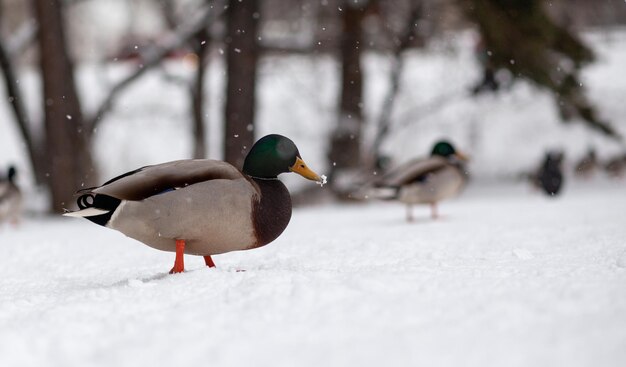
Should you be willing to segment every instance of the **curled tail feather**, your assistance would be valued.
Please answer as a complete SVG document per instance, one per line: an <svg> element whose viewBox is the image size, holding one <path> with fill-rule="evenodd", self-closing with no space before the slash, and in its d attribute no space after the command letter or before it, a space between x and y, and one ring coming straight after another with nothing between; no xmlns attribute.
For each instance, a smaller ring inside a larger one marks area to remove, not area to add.
<svg viewBox="0 0 626 367"><path fill-rule="evenodd" d="M78 196L77 203L79 210L77 211L69 212L69 211L63 214L64 216L77 217L83 217L93 222L105 226L121 202L121 200L107 195L88 193Z"/></svg>

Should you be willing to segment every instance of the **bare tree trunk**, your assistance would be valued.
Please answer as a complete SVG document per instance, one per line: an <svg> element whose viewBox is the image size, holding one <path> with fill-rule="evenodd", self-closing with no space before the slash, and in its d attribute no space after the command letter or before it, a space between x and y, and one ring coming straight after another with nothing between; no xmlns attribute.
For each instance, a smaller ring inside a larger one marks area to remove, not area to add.
<svg viewBox="0 0 626 367"><path fill-rule="evenodd" d="M194 142L193 151L193 157L197 159L206 158L207 149L205 135L205 97L204 93L206 68L207 68L209 47L208 42L209 37L208 32L205 31L198 34L194 41L195 45L195 50L198 57L196 73L194 83L192 87L192 101L193 123L193 138Z"/></svg>
<svg viewBox="0 0 626 367"><path fill-rule="evenodd" d="M255 93L256 83L256 71L258 55L257 37L258 29L259 7L258 0L230 0L227 12L227 33L225 41L227 45L227 96L225 114L224 160L240 168L243 166L243 161L248 150L254 142Z"/></svg>
<svg viewBox="0 0 626 367"><path fill-rule="evenodd" d="M363 2L357 3L346 1L340 13L343 25L343 31L341 37L341 49L340 49L342 68L340 106L337 125L331 137L330 148L328 156L332 167L330 177L334 178L340 171L358 168L361 162L361 136L363 121L362 105L363 87L363 78L361 70L361 54L363 46L363 34L361 26L365 13Z"/></svg>
<svg viewBox="0 0 626 367"><path fill-rule="evenodd" d="M45 120L46 150L48 160L49 186L51 193L51 207L53 211L60 212L72 202L75 190L93 183L96 179L89 144L89 132L84 128L83 117L73 77L73 66L68 55L62 13L62 0L33 0L36 16L39 23L39 54L43 83Z"/></svg>

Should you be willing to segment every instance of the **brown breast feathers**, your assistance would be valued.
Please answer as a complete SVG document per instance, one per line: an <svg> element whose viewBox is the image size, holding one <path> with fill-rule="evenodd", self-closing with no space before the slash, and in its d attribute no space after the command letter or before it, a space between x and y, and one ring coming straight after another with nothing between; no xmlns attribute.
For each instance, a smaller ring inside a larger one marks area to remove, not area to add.
<svg viewBox="0 0 626 367"><path fill-rule="evenodd" d="M292 207L290 195L287 189L281 181L277 179L266 180L253 178L252 181L258 186L260 194L260 200L254 200L252 207L252 220L257 240L255 247L263 246L275 240L284 230L287 226L290 220L292 211Z"/></svg>

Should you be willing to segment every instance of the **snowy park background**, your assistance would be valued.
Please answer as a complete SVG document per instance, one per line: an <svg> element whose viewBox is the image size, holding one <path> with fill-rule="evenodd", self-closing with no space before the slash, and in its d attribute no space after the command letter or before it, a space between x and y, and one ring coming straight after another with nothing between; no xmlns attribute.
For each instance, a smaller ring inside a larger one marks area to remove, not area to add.
<svg viewBox="0 0 626 367"><path fill-rule="evenodd" d="M215 256L216 269L206 268L201 258L186 257L187 272L168 276L174 254L151 249L116 232L80 220L47 214L47 193L37 184L8 103L0 103L0 170L15 163L25 198L25 213L19 226L0 226L0 366L135 366L204 365L227 366L623 366L626 362L626 177L610 178L601 170L586 180L574 176L574 165L592 147L602 162L624 151L624 143L595 132L579 121L561 122L551 93L521 79L496 94L473 96L468 92L482 75L475 57L476 30L464 29L439 33L423 48L407 50L390 136L383 149L395 164L428 154L433 142L445 136L471 156L469 185L459 197L441 204L441 220L431 221L427 207L417 207L415 223L404 222L404 205L384 202L341 202L325 199L314 205L296 207L289 227L277 240L264 248ZM170 80L191 77L194 66L183 60L170 60L147 74L125 91L95 134L93 152L102 181L140 166L190 157L192 141L185 91ZM321 173L331 170L325 151L336 120L340 66L333 55L299 55L265 56L258 65L256 136L277 132L293 138L310 167ZM591 100L622 136L626 136L626 75L626 28L616 25L581 29L581 37L595 51L597 60L582 70L581 80ZM87 43L86 59L76 65L76 82L86 110L94 110L112 84L136 65L98 61L99 45ZM208 158L222 158L226 71L221 48L216 44L206 77ZM365 136L371 136L387 90L392 62L390 55L373 51L363 53ZM558 197L545 196L520 177L536 168L548 149L561 149L565 154L565 188ZM42 116L40 75L36 68L25 66L19 70L27 107L32 116ZM111 33L122 28L103 15L102 0L85 9L97 28L111 23ZM283 177L292 194L314 185L297 177ZM112 6L110 19L123 14L123 8Z"/></svg>

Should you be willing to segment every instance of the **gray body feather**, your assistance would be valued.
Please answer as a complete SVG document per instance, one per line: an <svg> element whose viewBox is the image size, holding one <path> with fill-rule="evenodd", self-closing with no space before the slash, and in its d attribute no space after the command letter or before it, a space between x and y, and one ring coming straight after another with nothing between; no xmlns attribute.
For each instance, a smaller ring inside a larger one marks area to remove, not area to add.
<svg viewBox="0 0 626 367"><path fill-rule="evenodd" d="M82 194L102 194L121 200L105 226L114 229L151 247L161 250L175 252L175 239L186 240L185 253L204 256L252 248L266 244L258 242L253 215L254 208L260 201L261 192L258 185L230 164L221 161L209 160L183 160L145 167L118 177L97 188L82 190ZM67 215L91 217L94 208L88 208Z"/></svg>
<svg viewBox="0 0 626 367"><path fill-rule="evenodd" d="M425 159L420 159L411 161L395 169L384 175L377 184L380 189L391 188L395 188L396 192L394 198L404 203L411 204L417 204L434 203L455 196L461 191L465 184L466 178L460 167L450 162L449 160L442 157L435 156Z"/></svg>
<svg viewBox="0 0 626 367"><path fill-rule="evenodd" d="M123 233L128 236L159 250L175 251L175 239L182 239L186 240L185 253L197 255L212 255L254 247L256 242L251 214L253 201L258 200L258 194L248 180L242 177L238 179L218 179L197 183L184 188L149 197L140 201L123 201L113 215L107 226Z"/></svg>

